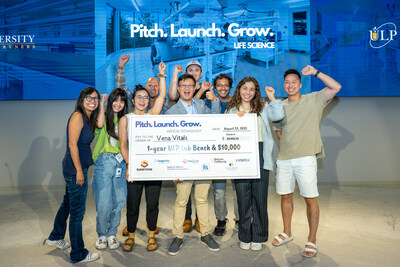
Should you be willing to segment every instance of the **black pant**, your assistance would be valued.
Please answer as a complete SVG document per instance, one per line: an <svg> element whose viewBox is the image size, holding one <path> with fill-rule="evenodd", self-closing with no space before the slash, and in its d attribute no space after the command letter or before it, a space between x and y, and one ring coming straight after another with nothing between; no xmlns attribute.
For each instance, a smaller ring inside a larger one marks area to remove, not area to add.
<svg viewBox="0 0 400 267"><path fill-rule="evenodd" d="M133 233L135 232L139 215L141 196L142 198L143 187L145 187L146 209L146 220L148 227L149 231L155 231L156 229L157 222L159 210L159 199L161 188L162 181L151 181L147 182L139 181L138 182L128 183L127 188L127 220L128 232Z"/></svg>
<svg viewBox="0 0 400 267"><path fill-rule="evenodd" d="M239 231L238 236L240 241L247 243L254 242L260 243L268 240L268 213L267 208L269 177L269 171L264 169L263 168L264 161L263 156L263 143L259 142L259 147L260 169L261 179L243 179L235 180L239 214Z"/></svg>

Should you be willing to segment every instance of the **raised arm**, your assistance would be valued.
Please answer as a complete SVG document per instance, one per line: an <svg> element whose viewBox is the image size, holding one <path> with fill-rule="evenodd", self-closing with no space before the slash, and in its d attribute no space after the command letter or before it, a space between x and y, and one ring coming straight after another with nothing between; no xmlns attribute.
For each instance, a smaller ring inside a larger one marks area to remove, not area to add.
<svg viewBox="0 0 400 267"><path fill-rule="evenodd" d="M165 74L166 66L164 62L161 62L159 65L159 75L158 75L160 79L159 96L157 98L154 104L154 105L148 112L149 115L159 115L161 112L164 104L166 93L166 76Z"/></svg>
<svg viewBox="0 0 400 267"><path fill-rule="evenodd" d="M302 74L306 76L313 75L321 80L326 86L326 99L327 103L329 101L339 92L341 88L341 84L340 84L332 78L329 76L323 73L316 70L313 66L309 65L308 65L302 70Z"/></svg>
<svg viewBox="0 0 400 267"><path fill-rule="evenodd" d="M179 92L178 94L177 87L178 75L181 73L183 73L183 67L180 65L175 65L173 75L171 80L170 85L168 92L168 99L172 101L177 101L179 97Z"/></svg>
<svg viewBox="0 0 400 267"><path fill-rule="evenodd" d="M119 62L116 73L115 78L116 84L116 88L120 88L124 90L127 94L128 99L131 99L132 97L132 93L126 85L125 72L125 66L128 61L129 61L130 57L129 55L122 55L119 60ZM127 102L131 103L130 101Z"/></svg>
<svg viewBox="0 0 400 267"><path fill-rule="evenodd" d="M205 81L201 83L201 85L200 89L193 98L197 99L201 99L201 97L205 91L207 91L212 86L211 82L209 82Z"/></svg>
<svg viewBox="0 0 400 267"><path fill-rule="evenodd" d="M99 105L99 112L96 124L96 127L100 129L103 128L105 119L105 115L104 106L106 101L108 97L108 95L106 94L101 94L101 99Z"/></svg>
<svg viewBox="0 0 400 267"><path fill-rule="evenodd" d="M271 102L264 107L263 113L267 112L267 119L275 122L277 121L281 121L283 120L285 116L284 109L280 100L276 100L275 95L274 97L275 92L274 88L273 88L269 86L265 86L265 91L268 97Z"/></svg>
<svg viewBox="0 0 400 267"><path fill-rule="evenodd" d="M68 132L68 137L69 141L68 145L70 150L71 156L74 166L76 170L76 184L82 186L84 183L84 176L80 160L79 154L78 143L77 145L83 126L83 117L81 113L77 112L75 112L72 116L69 123Z"/></svg>
<svg viewBox="0 0 400 267"><path fill-rule="evenodd" d="M118 135L120 143L121 153L127 165L126 178L127 182L129 179L129 159L128 140L128 131L127 133L128 121L127 116L125 116L121 118L118 125Z"/></svg>

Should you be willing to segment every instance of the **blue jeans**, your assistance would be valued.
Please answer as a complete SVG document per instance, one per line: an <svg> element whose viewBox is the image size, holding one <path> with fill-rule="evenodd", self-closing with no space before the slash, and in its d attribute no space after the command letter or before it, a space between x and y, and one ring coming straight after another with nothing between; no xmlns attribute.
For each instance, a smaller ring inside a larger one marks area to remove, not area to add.
<svg viewBox="0 0 400 267"><path fill-rule="evenodd" d="M127 190L126 173L126 165L123 160L120 164L113 154L104 153L99 156L94 165L94 170L92 187L95 200L97 213L96 222L96 229L98 236L112 236L117 234L117 229L120 223L121 212L126 203ZM120 175L116 175L117 168L121 168L121 171Z"/></svg>
<svg viewBox="0 0 400 267"><path fill-rule="evenodd" d="M214 209L217 220L225 220L228 213L227 209L226 200L226 180L215 180L213 181L214 203ZM236 192L234 181L232 181L233 193L233 197L234 211L235 217L234 221L239 220L238 208Z"/></svg>
<svg viewBox="0 0 400 267"><path fill-rule="evenodd" d="M64 177L66 184L66 189L63 201L58 211L54 221L54 227L48 239L53 241L56 240L64 239L67 223L68 216L70 216L69 225L69 231L71 246L70 258L72 263L78 262L86 258L88 251L84 247L84 243L82 235L82 222L85 212L85 208L88 185L87 176L87 169L83 169L85 180L82 186L76 184L76 176L72 176L64 173Z"/></svg>

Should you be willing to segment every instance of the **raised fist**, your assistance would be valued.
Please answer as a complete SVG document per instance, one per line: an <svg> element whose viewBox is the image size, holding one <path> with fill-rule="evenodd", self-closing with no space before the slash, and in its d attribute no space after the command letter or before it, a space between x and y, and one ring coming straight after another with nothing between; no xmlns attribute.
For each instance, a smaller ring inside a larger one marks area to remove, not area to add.
<svg viewBox="0 0 400 267"><path fill-rule="evenodd" d="M159 66L159 73L161 74L165 74L166 66L164 62L160 62L158 68Z"/></svg>
<svg viewBox="0 0 400 267"><path fill-rule="evenodd" d="M273 87L267 86L265 87L265 91L267 95L270 100L270 101L274 101L275 100L274 93L275 95L275 91Z"/></svg>
<svg viewBox="0 0 400 267"><path fill-rule="evenodd" d="M211 101L217 101L217 99L212 89L213 89L212 86L210 90L206 92L206 98Z"/></svg>
<svg viewBox="0 0 400 267"><path fill-rule="evenodd" d="M302 72L303 75L307 76L311 75L315 75L316 71L317 71L313 66L309 65L307 65L307 66L303 68L301 72Z"/></svg>
<svg viewBox="0 0 400 267"><path fill-rule="evenodd" d="M184 72L182 71L184 71L182 66L180 65L175 65L174 69L174 73L178 73L179 74Z"/></svg>
<svg viewBox="0 0 400 267"><path fill-rule="evenodd" d="M129 61L130 57L129 55L122 55L119 60L119 64L117 64L121 67L124 67L127 62Z"/></svg>

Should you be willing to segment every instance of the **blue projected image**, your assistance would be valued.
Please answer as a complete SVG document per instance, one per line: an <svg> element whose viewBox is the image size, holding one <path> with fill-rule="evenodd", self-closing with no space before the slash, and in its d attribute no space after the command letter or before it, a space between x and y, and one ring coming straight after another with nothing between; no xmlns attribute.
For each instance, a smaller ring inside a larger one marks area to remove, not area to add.
<svg viewBox="0 0 400 267"><path fill-rule="evenodd" d="M45 0L41 1L23 0L2 0L0 7L0 16L1 20L0 33L0 100L64 99L76 99L83 88L95 85L94 58L94 0L80 1L59 1Z"/></svg>
<svg viewBox="0 0 400 267"><path fill-rule="evenodd" d="M400 5L398 0L379 1L313 0L264 1L260 0L246 1L226 0L222 1L186 0L178 2L163 0L158 1L104 0L67 0L63 1L39 0L3 0L0 9L0 100L65 99L76 99L83 88L94 85L101 93L110 93L115 87L115 74L120 56L126 54L131 57L125 67L126 83L131 90L139 83L144 85L149 78L157 75L157 64L162 61L166 63L167 85L170 84L174 67L180 64L184 69L189 61L196 60L201 63L203 74L200 81L212 81L221 73L230 75L234 82L231 94L242 77L253 76L259 81L261 87L270 86L275 87L277 97L286 97L283 87L283 72L291 67L300 71L308 63L337 80L343 87L337 96L400 96L400 37ZM325 86L319 79L308 76L302 79L302 94L320 90Z"/></svg>
<svg viewBox="0 0 400 267"><path fill-rule="evenodd" d="M267 85L275 87L277 96L285 96L283 85L283 71L290 68L300 69L310 63L310 13L309 1L296 1L296 7L291 7L290 3L275 1L249 1L242 3L228 0L222 5L216 1L206 1L195 0L172 4L168 1L147 2L143 1L134 6L130 0L109 1L96 5L96 28L107 29L96 37L96 88L102 92L109 93L116 87L114 78L120 55L129 54L130 60L125 67L126 85L132 90L137 83L144 85L149 78L157 74L157 64L162 61L167 65L167 85L171 80L175 65L181 65L184 69L188 62L195 60L201 63L203 75L200 80L212 82L221 72L232 77L234 82L231 94L237 83L246 76L254 76L263 88ZM303 82L304 93L310 92L311 79L307 77ZM217 33L209 35L201 33L202 29L217 29L221 31L221 36ZM268 29L271 34L252 34L253 29ZM131 37L131 25L135 25L132 32L135 36ZM240 30L244 32L235 36ZM105 14L105 18L98 14Z"/></svg>
<svg viewBox="0 0 400 267"><path fill-rule="evenodd" d="M323 1L311 0L311 28L312 32L311 39L311 64L321 71L328 74L342 84L342 89L337 96L400 96L400 32L399 28L400 24L400 2L392 0L386 1L373 0L367 1L345 1L335 0ZM312 90L319 90L324 85L317 79L312 79ZM376 30L374 36L374 27Z"/></svg>

